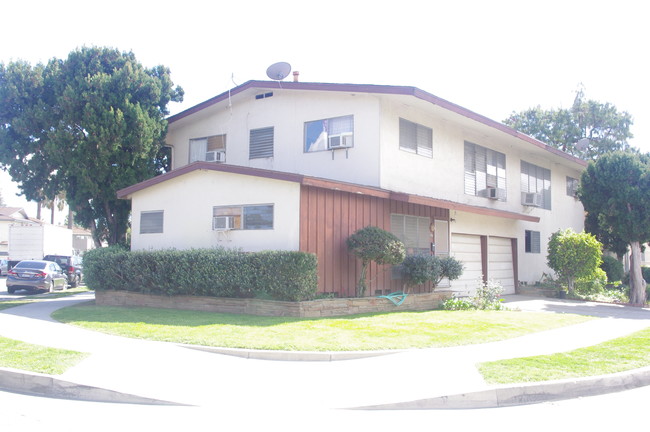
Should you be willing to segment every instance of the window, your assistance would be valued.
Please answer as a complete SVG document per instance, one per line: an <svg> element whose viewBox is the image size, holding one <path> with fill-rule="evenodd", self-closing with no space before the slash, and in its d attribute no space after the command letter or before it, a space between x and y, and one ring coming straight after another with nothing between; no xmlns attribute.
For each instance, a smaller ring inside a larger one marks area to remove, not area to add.
<svg viewBox="0 0 650 432"><path fill-rule="evenodd" d="M566 176L566 192L568 196L575 197L577 196L577 194L579 183L578 179Z"/></svg>
<svg viewBox="0 0 650 432"><path fill-rule="evenodd" d="M221 206L213 207L213 230L219 230L231 229L240 230L256 230L273 229L274 215L274 209L272 204L266 204L262 205L249 205L227 206Z"/></svg>
<svg viewBox="0 0 650 432"><path fill-rule="evenodd" d="M507 196L506 183L505 154L465 141L464 161L465 171L465 194L490 198L506 201Z"/></svg>
<svg viewBox="0 0 650 432"><path fill-rule="evenodd" d="M432 237L430 229L431 222L429 217L421 217L397 214L391 214L391 232L401 240L404 244L408 254L429 253L431 250Z"/></svg>
<svg viewBox="0 0 650 432"><path fill-rule="evenodd" d="M204 161L225 162L225 151L226 135L217 135L203 138L190 139L189 159L189 163L197 161Z"/></svg>
<svg viewBox="0 0 650 432"><path fill-rule="evenodd" d="M267 128L255 129L250 131L249 159L273 157L274 137L274 127L269 127Z"/></svg>
<svg viewBox="0 0 650 432"><path fill-rule="evenodd" d="M151 211L141 212L140 221L140 234L163 233L163 227L164 213L161 209L161 211Z"/></svg>
<svg viewBox="0 0 650 432"><path fill-rule="evenodd" d="M525 232L525 253L540 253L541 249L540 232L527 230Z"/></svg>
<svg viewBox="0 0 650 432"><path fill-rule="evenodd" d="M354 124L353 115L312 121L305 123L304 132L304 152L310 152L328 150L338 148L348 148L353 146L353 140Z"/></svg>
<svg viewBox="0 0 650 432"><path fill-rule="evenodd" d="M551 171L547 169L522 161L521 162L521 185L522 205L533 206L540 207L549 210L551 209Z"/></svg>
<svg viewBox="0 0 650 432"><path fill-rule="evenodd" d="M426 127L410 121L400 118L399 127L399 141L400 149L420 155L432 158L432 129Z"/></svg>

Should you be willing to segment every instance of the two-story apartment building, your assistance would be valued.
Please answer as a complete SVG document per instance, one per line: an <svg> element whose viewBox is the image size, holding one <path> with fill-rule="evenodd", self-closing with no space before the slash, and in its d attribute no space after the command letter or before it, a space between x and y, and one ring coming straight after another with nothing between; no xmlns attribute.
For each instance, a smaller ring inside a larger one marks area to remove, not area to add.
<svg viewBox="0 0 650 432"><path fill-rule="evenodd" d="M452 254L465 263L464 275L449 288L464 294L474 291L478 277L498 279L509 292L514 292L519 281L536 282L548 269L546 265L546 244L551 233L561 228L583 229L583 208L573 194L586 163L492 120L413 87L262 81L250 81L169 118L167 142L172 151L173 171L119 191L119 197L132 200L132 249L232 247L250 251L269 249L298 250L316 253L319 261L319 291L352 296L361 263L348 253L344 240L357 229L373 224L400 236L410 253ZM403 288L396 271L371 267L371 295Z"/></svg>

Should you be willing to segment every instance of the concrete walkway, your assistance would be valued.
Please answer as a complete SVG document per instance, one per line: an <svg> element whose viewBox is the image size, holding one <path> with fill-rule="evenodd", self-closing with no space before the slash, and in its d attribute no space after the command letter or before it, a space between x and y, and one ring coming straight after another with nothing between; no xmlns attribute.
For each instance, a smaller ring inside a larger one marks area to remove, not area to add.
<svg viewBox="0 0 650 432"><path fill-rule="evenodd" d="M285 353L237 350L192 349L183 345L128 339L94 332L59 323L49 317L55 309L94 299L91 292L70 297L45 301L0 311L0 336L36 344L91 353L89 357L62 375L52 376L0 368L0 388L13 391L79 399L135 403L169 403L202 406L236 407L251 406L307 408L422 409L504 406L569 398L623 390L650 384L650 368L600 377L513 386L492 386L485 383L475 367L477 362L560 352L591 345L629 334L650 326L650 310L623 306L517 296L506 296L508 306L527 311L588 314L602 318L581 324L498 342L458 347L373 353L370 358L367 353Z"/></svg>

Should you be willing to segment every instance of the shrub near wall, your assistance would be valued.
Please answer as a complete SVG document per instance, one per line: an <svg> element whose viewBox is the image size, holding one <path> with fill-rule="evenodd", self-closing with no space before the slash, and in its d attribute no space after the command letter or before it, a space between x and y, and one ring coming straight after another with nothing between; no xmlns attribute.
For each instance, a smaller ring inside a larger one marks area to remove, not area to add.
<svg viewBox="0 0 650 432"><path fill-rule="evenodd" d="M86 282L89 287L96 290L119 290L170 296L179 295L250 298L262 292L274 299L296 301L309 300L315 296L317 289L317 261L315 255L297 251L273 251L249 253L221 248L185 250L129 251L116 247L89 250L84 256L84 269Z"/></svg>

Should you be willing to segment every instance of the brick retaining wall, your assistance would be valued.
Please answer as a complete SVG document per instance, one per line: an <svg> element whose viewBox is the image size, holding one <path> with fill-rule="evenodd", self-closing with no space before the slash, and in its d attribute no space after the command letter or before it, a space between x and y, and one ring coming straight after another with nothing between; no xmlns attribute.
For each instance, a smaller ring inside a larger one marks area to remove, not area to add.
<svg viewBox="0 0 650 432"><path fill-rule="evenodd" d="M96 304L103 306L128 306L191 310L264 316L327 317L377 312L412 311L420 311L437 309L441 301L450 297L452 292L437 292L421 294L410 294L400 306L396 306L388 299L375 297L323 299L300 302L292 302L256 299L222 298L190 296L170 296L150 295L124 291L95 291Z"/></svg>

